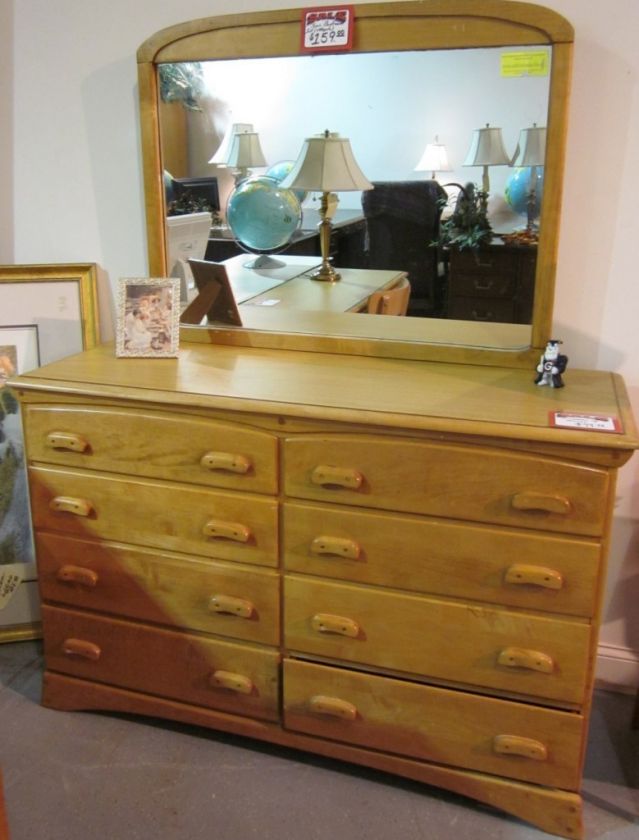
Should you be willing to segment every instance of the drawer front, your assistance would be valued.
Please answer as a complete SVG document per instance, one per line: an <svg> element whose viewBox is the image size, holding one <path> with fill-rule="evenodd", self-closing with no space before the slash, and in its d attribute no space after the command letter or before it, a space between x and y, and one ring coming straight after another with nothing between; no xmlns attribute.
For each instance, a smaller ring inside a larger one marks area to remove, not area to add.
<svg viewBox="0 0 639 840"><path fill-rule="evenodd" d="M489 271L485 273L473 273L465 270L451 276L449 280L449 290L452 297L502 298L513 299L517 288L516 276L509 274L498 275Z"/></svg>
<svg viewBox="0 0 639 840"><path fill-rule="evenodd" d="M447 313L447 317L451 319L505 323L513 323L515 319L515 304L514 299L509 300L484 296L458 297L450 297Z"/></svg>
<svg viewBox="0 0 639 840"><path fill-rule="evenodd" d="M93 537L229 560L269 566L277 566L277 501L261 497L141 480L127 480L105 475L43 467L29 469L33 523L36 528L62 532L80 537Z"/></svg>
<svg viewBox="0 0 639 840"><path fill-rule="evenodd" d="M285 443L285 491L288 496L318 501L448 517L522 527L588 535L600 535L604 530L608 481L607 470L536 455L528 455L493 449L402 440L378 436L310 435L287 439Z"/></svg>
<svg viewBox="0 0 639 840"><path fill-rule="evenodd" d="M584 622L545 617L500 609L441 600L343 584L331 583L289 575L285 581L284 620L285 646L291 651L435 679L576 704L583 702L589 660L590 626Z"/></svg>
<svg viewBox="0 0 639 840"><path fill-rule="evenodd" d="M170 626L195 630L270 645L279 645L279 577L276 572L239 566L210 560L195 560L150 550L132 548L109 542L95 542L48 533L36 534L40 586L43 599L81 609L100 611Z"/></svg>
<svg viewBox="0 0 639 840"><path fill-rule="evenodd" d="M215 640L44 605L42 609L46 667L51 670L103 683L198 705L269 720L278 720L278 680L279 654L275 651Z"/></svg>
<svg viewBox="0 0 639 840"><path fill-rule="evenodd" d="M283 507L284 566L289 571L374 585L587 617L594 613L601 546L590 540L520 531L481 525L464 525L445 520L367 512L343 508L288 502Z"/></svg>
<svg viewBox="0 0 639 840"><path fill-rule="evenodd" d="M565 789L578 789L581 745L585 730L584 719L580 715L464 693L292 660L285 660L283 676L284 702L284 724L287 728L316 736L411 757Z"/></svg>
<svg viewBox="0 0 639 840"><path fill-rule="evenodd" d="M95 408L52 406L26 406L25 425L27 449L30 461L139 476L262 493L277 493L277 477L276 464L277 441L274 435L237 425L159 412L110 408Z"/></svg>

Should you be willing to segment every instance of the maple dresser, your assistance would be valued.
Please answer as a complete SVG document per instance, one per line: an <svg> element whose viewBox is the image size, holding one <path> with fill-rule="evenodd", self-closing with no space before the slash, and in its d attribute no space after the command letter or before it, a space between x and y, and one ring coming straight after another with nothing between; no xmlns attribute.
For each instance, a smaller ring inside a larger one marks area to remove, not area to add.
<svg viewBox="0 0 639 840"><path fill-rule="evenodd" d="M529 370L349 357L192 344L182 346L179 359L115 359L112 346L103 346L13 380L23 410L41 591L46 665L42 702L51 708L117 710L180 720L374 767L473 797L565 837L581 836L580 780L586 740L616 472L638 445L622 382L613 374L569 370L564 390L535 387ZM620 428L612 432L554 427L549 420L555 411L614 419Z"/></svg>

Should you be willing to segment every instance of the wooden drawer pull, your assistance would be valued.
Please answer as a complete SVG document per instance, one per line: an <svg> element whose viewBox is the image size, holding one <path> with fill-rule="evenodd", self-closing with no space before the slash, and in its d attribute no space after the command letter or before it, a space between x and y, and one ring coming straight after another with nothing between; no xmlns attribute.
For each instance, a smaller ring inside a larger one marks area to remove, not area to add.
<svg viewBox="0 0 639 840"><path fill-rule="evenodd" d="M514 564L507 569L505 574L504 581L510 584L518 584L522 585L527 584L534 585L549 589L560 590L563 585L563 575L558 571L547 567L524 564Z"/></svg>
<svg viewBox="0 0 639 840"><path fill-rule="evenodd" d="M240 694L248 695L252 693L254 686L252 681L246 676L239 674L222 670L217 670L210 676L210 684L214 687L227 689Z"/></svg>
<svg viewBox="0 0 639 840"><path fill-rule="evenodd" d="M211 520L203 527L203 533L205 537L215 539L226 539L247 544L251 536L251 532L248 527L240 523L229 522L218 520Z"/></svg>
<svg viewBox="0 0 639 840"><path fill-rule="evenodd" d="M82 567L71 565L64 565L58 569L56 577L58 581L66 583L80 584L94 589L98 581L98 575L94 570Z"/></svg>
<svg viewBox="0 0 639 840"><path fill-rule="evenodd" d="M99 646L89 641L72 638L64 640L63 647L63 651L66 656L76 656L93 661L99 660L101 654L101 650Z"/></svg>
<svg viewBox="0 0 639 840"><path fill-rule="evenodd" d="M360 553L360 547L357 542L347 538L341 538L329 536L318 536L311 542L311 553L315 555L334 555L353 560L359 559Z"/></svg>
<svg viewBox="0 0 639 840"><path fill-rule="evenodd" d="M222 594L215 594L209 600L208 607L211 612L236 615L249 620L253 615L255 611L255 607L250 601Z"/></svg>
<svg viewBox="0 0 639 840"><path fill-rule="evenodd" d="M93 511L93 506L89 501L80 498L63 496L57 496L52 499L49 505L50 509L56 512L63 512L85 517L89 516Z"/></svg>
<svg viewBox="0 0 639 840"><path fill-rule="evenodd" d="M46 443L49 448L67 450L82 453L86 451L89 447L88 441L80 435L71 433L61 432L50 432L46 438Z"/></svg>
<svg viewBox="0 0 639 840"><path fill-rule="evenodd" d="M250 471L252 464L250 460L243 455L216 451L212 451L205 454L200 461L201 466L212 471L226 471L238 474L246 474Z"/></svg>
<svg viewBox="0 0 639 840"><path fill-rule="evenodd" d="M512 498L512 505L515 509L525 511L540 511L562 515L568 514L571 508L570 501L563 496L547 494L536 492L523 492L514 495Z"/></svg>
<svg viewBox="0 0 639 840"><path fill-rule="evenodd" d="M358 471L351 468L339 467L324 465L318 465L313 470L311 476L311 483L323 487L330 487L334 486L357 490L361 488L363 481L363 475Z"/></svg>
<svg viewBox="0 0 639 840"><path fill-rule="evenodd" d="M320 613L313 616L311 622L312 628L316 631L322 633L332 633L354 638L358 637L360 630L359 624L350 618L330 614Z"/></svg>
<svg viewBox="0 0 639 840"><path fill-rule="evenodd" d="M498 664L507 667L528 669L548 674L553 672L554 668L554 661L550 656L542 652L515 647L508 647L499 652L498 659Z"/></svg>
<svg viewBox="0 0 639 840"><path fill-rule="evenodd" d="M536 740L520 736L503 734L494 737L493 742L493 749L495 753L520 756L538 761L543 761L547 760L548 754L546 746L541 742Z"/></svg>
<svg viewBox="0 0 639 840"><path fill-rule="evenodd" d="M357 719L357 708L352 704L339 698L321 695L315 695L309 699L309 707L312 712L351 721Z"/></svg>

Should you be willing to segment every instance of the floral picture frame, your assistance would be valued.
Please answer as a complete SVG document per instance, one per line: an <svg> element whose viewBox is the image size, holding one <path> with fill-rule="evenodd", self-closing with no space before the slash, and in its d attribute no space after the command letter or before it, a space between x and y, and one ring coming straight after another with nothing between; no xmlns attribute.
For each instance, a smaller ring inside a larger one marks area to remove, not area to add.
<svg viewBox="0 0 639 840"><path fill-rule="evenodd" d="M179 346L180 288L179 278L121 278L118 282L116 324L116 356L123 357L165 358L178 356Z"/></svg>

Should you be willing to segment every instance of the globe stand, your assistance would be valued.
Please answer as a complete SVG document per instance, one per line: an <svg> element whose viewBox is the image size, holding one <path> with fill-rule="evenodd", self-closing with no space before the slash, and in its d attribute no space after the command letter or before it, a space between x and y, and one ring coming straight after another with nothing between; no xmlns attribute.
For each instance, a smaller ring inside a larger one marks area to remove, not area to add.
<svg viewBox="0 0 639 840"><path fill-rule="evenodd" d="M256 270L272 270L285 267L287 265L284 261L276 259L266 254L261 254L254 259L243 264L244 268Z"/></svg>

